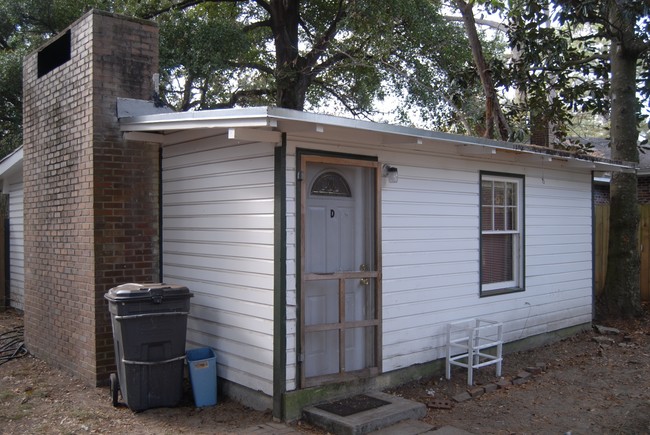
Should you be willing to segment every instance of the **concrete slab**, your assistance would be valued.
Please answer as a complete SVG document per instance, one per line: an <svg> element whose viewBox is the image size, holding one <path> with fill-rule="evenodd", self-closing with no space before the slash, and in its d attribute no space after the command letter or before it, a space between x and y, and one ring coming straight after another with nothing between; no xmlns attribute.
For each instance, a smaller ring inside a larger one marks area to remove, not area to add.
<svg viewBox="0 0 650 435"><path fill-rule="evenodd" d="M425 416L427 411L426 406L422 403L412 401L380 392L369 392L365 395L389 402L389 404L373 409L346 416L340 416L312 406L303 409L303 417L312 424L338 435L360 435L391 426L401 421L410 419L417 420Z"/></svg>

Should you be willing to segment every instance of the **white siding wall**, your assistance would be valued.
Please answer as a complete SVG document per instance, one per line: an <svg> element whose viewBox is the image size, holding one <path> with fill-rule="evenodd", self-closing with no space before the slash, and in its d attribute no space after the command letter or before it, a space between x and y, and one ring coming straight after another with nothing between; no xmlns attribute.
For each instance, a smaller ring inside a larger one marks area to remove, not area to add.
<svg viewBox="0 0 650 435"><path fill-rule="evenodd" d="M10 227L9 231L10 281L10 306L24 311L24 238L23 195L23 183L17 183L9 185L9 213Z"/></svg>
<svg viewBox="0 0 650 435"><path fill-rule="evenodd" d="M447 322L473 317L479 317L504 322L504 341L511 341L591 321L592 299L591 175L587 172L580 174L476 161L450 161L445 158L434 159L428 169L405 157L400 164L396 156L390 163L399 166L399 184L386 185L382 194L383 206L383 354L384 370L388 371L444 357L444 327ZM479 297L479 170L484 170L525 175L525 292Z"/></svg>
<svg viewBox="0 0 650 435"><path fill-rule="evenodd" d="M286 254L287 258L287 278L286 282L287 300L286 321L287 325L286 350L286 387L287 391L294 391L297 387L297 343L298 339L297 332L297 308L299 303L297 297L297 254L298 250L297 241L297 219L300 219L296 214L297 201L296 198L297 191L296 180L296 163L295 155L287 154L286 166L287 172L287 188L286 192L287 202L286 212L287 240Z"/></svg>
<svg viewBox="0 0 650 435"><path fill-rule="evenodd" d="M274 150L273 145L236 143L220 136L208 139L166 147L163 151L163 269L165 282L186 285L194 295L188 322L188 347L210 346L216 350L219 376L268 395L272 395L273 325Z"/></svg>
<svg viewBox="0 0 650 435"><path fill-rule="evenodd" d="M591 175L587 170L570 172L542 161L541 157L490 156L486 158L451 155L455 147L441 148L443 153L436 155L416 150L380 151L363 146L343 148L319 144L318 149L376 156L381 161L399 168L399 182L394 184L382 182L383 320L383 368L385 372L444 357L444 329L447 322L473 317L503 321L505 341L513 341L542 333L585 323L591 321L592 297ZM479 271L479 174L481 170L525 175L525 235L526 291L480 298ZM299 147L314 147L308 143L293 143L290 153ZM295 189L288 189L288 201L295 204ZM288 369L293 373L292 359L288 358ZM295 155L287 159L294 167ZM295 179L292 173L287 179Z"/></svg>
<svg viewBox="0 0 650 435"><path fill-rule="evenodd" d="M332 138L315 143L289 136L287 159L287 391L297 388L297 291L296 148L307 148L372 156L399 168L399 183L382 185L383 313L383 370L388 371L441 358L444 354L444 328L447 322L472 317L504 321L507 342L591 321L591 282L592 280L591 192L589 171L567 171L538 157L490 156L486 158L458 156L455 146L441 147L437 154L413 149L392 149L350 144L342 147ZM238 143L219 137L166 147L163 153L163 263L165 281L187 285L194 294L187 337L191 346L211 346L217 350L219 376L272 396L273 330L273 145ZM526 288L525 292L479 298L479 174L481 170L525 175L525 210Z"/></svg>

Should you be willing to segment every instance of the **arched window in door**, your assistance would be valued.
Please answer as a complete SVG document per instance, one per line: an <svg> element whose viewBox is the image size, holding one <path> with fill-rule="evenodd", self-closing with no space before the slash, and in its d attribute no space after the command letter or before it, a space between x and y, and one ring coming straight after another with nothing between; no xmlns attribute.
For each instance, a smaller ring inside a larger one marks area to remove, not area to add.
<svg viewBox="0 0 650 435"><path fill-rule="evenodd" d="M310 192L311 195L344 197L352 197L351 192L348 182L339 174L333 171L329 171L323 173L316 178L312 185Z"/></svg>

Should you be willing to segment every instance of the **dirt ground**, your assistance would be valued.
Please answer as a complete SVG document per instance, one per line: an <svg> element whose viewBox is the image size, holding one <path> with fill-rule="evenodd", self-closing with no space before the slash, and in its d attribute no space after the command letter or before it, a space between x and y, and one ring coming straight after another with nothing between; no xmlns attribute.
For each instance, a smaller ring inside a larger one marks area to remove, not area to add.
<svg viewBox="0 0 650 435"><path fill-rule="evenodd" d="M496 378L493 366L483 368L475 372L476 384L483 387L501 381L505 387L479 395L468 400L457 402L454 398L467 391L466 374L460 369L454 370L451 381L440 378L420 380L386 392L426 403L430 406L424 421L436 428L448 425L478 434L635 434L650 433L650 315L641 319L612 325L621 331L617 334L590 331L535 350L505 355L502 378ZM270 413L257 412L235 402L221 399L216 407L197 409L192 406L191 392L187 391L180 407L155 409L133 414L127 407L112 407L108 387L98 388L90 387L42 361L28 355L0 365L0 434L41 433L56 434L112 433L165 434L190 433L234 434L259 433L259 427L269 428L272 421ZM23 319L13 311L0 312L0 334L20 325ZM288 427L298 432L313 434L324 433L302 422L294 422ZM543 370L523 380L521 372L530 367ZM519 379L518 384L508 386L506 381Z"/></svg>

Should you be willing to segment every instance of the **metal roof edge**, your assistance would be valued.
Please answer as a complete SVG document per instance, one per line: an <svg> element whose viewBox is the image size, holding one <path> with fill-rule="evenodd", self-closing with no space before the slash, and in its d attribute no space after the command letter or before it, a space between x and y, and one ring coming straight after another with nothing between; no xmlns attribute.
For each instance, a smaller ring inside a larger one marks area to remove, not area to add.
<svg viewBox="0 0 650 435"><path fill-rule="evenodd" d="M4 178L8 174L18 167L18 165L22 165L23 157L23 147L21 146L15 150L11 153L4 157L0 162L0 178Z"/></svg>
<svg viewBox="0 0 650 435"><path fill-rule="evenodd" d="M387 133L404 135L418 138L436 140L466 145L478 146L537 154L554 157L568 158L587 162L596 163L633 170L637 168L636 163L620 161L562 150L520 143L503 141L479 137L455 134L417 128L363 120L304 112L281 108L269 107L269 115L279 118L294 120L302 120L327 125L330 120L330 125L376 131Z"/></svg>
<svg viewBox="0 0 650 435"><path fill-rule="evenodd" d="M142 115L148 115L166 113L175 113L170 107L157 105L154 101L137 99L124 98L118 97L116 102L117 116L119 118L127 118Z"/></svg>
<svg viewBox="0 0 650 435"><path fill-rule="evenodd" d="M258 120L262 118L269 118L269 107L251 107L249 108L217 109L198 111L158 113L143 114L139 115L119 118L122 131L143 131L139 128L132 128L136 126L149 126L161 128L172 125L178 125L192 121L198 121L207 124L203 127L210 127L209 123L212 121L220 121L219 124L224 123L221 121L240 119L245 118Z"/></svg>
<svg viewBox="0 0 650 435"><path fill-rule="evenodd" d="M417 128L308 112L270 106L207 110L190 112L142 115L125 118L120 118L121 130L126 132L131 131L177 130L198 128L227 127L232 120L232 126L275 126L280 120L303 122L384 133L457 144L492 148L545 156L563 158L607 166L621 170L636 170L637 164L614 160L545 147L449 133L439 132Z"/></svg>
<svg viewBox="0 0 650 435"><path fill-rule="evenodd" d="M22 178L23 147L21 146L15 150L0 161L0 192L7 195L9 192L9 186L11 182L15 182L18 177Z"/></svg>

